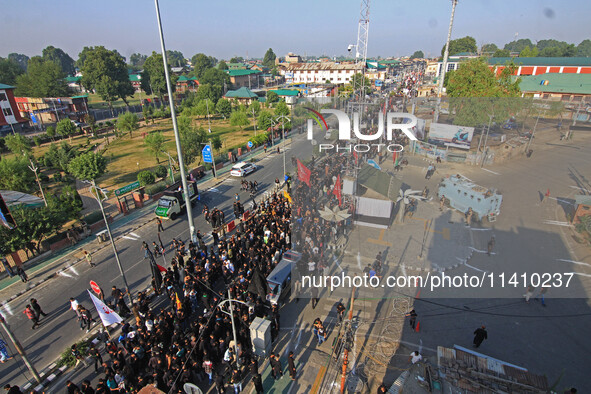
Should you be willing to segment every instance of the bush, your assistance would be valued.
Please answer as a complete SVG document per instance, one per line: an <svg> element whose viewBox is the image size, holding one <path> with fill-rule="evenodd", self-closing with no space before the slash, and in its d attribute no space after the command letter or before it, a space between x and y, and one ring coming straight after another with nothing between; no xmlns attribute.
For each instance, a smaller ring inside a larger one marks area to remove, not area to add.
<svg viewBox="0 0 591 394"><path fill-rule="evenodd" d="M39 174L39 179L42 183L46 183L49 182L49 178L46 174L42 173Z"/></svg>
<svg viewBox="0 0 591 394"><path fill-rule="evenodd" d="M147 170L139 172L137 177L138 181L139 181L141 186L152 185L155 181L155 177L153 173L150 171Z"/></svg>
<svg viewBox="0 0 591 394"><path fill-rule="evenodd" d="M41 145L42 141L40 137L38 136L34 136L33 139L34 144L38 147Z"/></svg>
<svg viewBox="0 0 591 394"><path fill-rule="evenodd" d="M81 222L82 221L86 222L89 225L96 223L104 219L101 211L100 210L91 213L81 218Z"/></svg>
<svg viewBox="0 0 591 394"><path fill-rule="evenodd" d="M66 365L69 367L72 367L76 365L76 358L72 355L71 348L69 347L61 354L60 359L57 363L57 366L60 367ZM81 341L76 344L77 345L77 349L80 353L82 357L86 357L88 354L88 343L85 341Z"/></svg>
<svg viewBox="0 0 591 394"><path fill-rule="evenodd" d="M159 182L159 183L145 187L145 193L151 196L153 196L158 193L159 193L164 190L167 186L165 182Z"/></svg>
<svg viewBox="0 0 591 394"><path fill-rule="evenodd" d="M61 172L58 172L54 174L53 179L54 182L61 182L63 178Z"/></svg>
<svg viewBox="0 0 591 394"><path fill-rule="evenodd" d="M161 165L160 165L156 167L155 174L158 178L162 178L166 176L168 171L167 168Z"/></svg>

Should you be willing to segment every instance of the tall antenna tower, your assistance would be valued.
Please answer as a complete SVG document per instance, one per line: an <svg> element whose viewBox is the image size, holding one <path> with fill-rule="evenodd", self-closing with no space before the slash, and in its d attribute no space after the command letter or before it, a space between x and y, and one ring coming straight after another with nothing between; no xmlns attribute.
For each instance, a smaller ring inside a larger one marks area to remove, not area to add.
<svg viewBox="0 0 591 394"><path fill-rule="evenodd" d="M358 27L358 33L356 49L356 63L362 59L364 66L367 59L367 50L368 40L369 26L370 4L370 0L361 0L361 4L360 17Z"/></svg>

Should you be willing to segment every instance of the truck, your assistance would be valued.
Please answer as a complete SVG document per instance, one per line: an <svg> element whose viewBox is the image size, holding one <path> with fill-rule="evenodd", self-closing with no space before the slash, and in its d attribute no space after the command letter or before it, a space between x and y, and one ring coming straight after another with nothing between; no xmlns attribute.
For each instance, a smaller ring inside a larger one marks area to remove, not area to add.
<svg viewBox="0 0 591 394"><path fill-rule="evenodd" d="M155 211L156 216L161 218L174 220L180 214L185 211L186 205L185 196L182 187L182 183L179 181L170 186L164 190L163 194L158 201ZM192 206L199 198L197 183L194 181L187 181L189 190L190 202Z"/></svg>
<svg viewBox="0 0 591 394"><path fill-rule="evenodd" d="M438 196L440 200L443 197L448 200L451 207L465 214L471 208L481 221L486 219L490 222L495 221L500 212L502 200L502 195L495 189L488 188L474 184L471 180L460 174L445 177L439 185Z"/></svg>

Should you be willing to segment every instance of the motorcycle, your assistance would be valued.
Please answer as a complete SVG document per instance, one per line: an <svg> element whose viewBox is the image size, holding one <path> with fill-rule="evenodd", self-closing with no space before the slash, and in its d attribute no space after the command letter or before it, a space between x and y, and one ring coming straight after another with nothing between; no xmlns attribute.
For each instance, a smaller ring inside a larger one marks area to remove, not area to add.
<svg viewBox="0 0 591 394"><path fill-rule="evenodd" d="M459 130L454 136L452 139L452 143L463 142L468 142L468 140L469 132L465 131Z"/></svg>

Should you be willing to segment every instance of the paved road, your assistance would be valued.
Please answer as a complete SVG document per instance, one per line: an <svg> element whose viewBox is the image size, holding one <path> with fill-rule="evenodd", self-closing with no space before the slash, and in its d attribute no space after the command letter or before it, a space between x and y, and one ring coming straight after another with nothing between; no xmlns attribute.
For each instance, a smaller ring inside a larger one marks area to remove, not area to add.
<svg viewBox="0 0 591 394"><path fill-rule="evenodd" d="M106 294L110 296L111 286L124 287L113 256L112 249L108 246L93 256L93 262L99 266L92 268L83 262L68 270L62 275L46 282L23 296L1 306L11 328L16 334L36 368L41 370L54 361L64 350L83 336L73 312L69 310L69 298L74 297L86 307L93 306L86 291L89 287L89 281L94 280L102 287ZM145 289L150 286L151 277L149 265L140 249L143 240L150 244L157 239L157 226L153 222L133 232L128 232L129 225L115 231L115 236L124 235L116 243L120 258L130 289L134 293ZM214 188L201 190L203 201L211 208L216 207L224 211L227 222L234 217L232 207L235 193L241 193L241 200L249 207L249 196L247 192L240 192L240 179L228 177ZM259 170L246 178L258 181L260 189L258 200L262 199L263 190L274 186L275 178L282 178L283 170L283 157L271 151L258 162ZM1 373L0 386L7 383L23 385L30 376L22 362L16 356L14 361L4 364L0 368ZM189 234L186 216L172 221L166 221L162 240L166 246L174 238L188 240ZM36 298L48 316L42 320L42 326L33 330L23 311L31 296ZM292 145L288 141L286 153L287 172L292 172L290 158L294 153L311 155L311 147L302 135L297 135ZM204 221L202 213L202 204L197 204L193 211L196 228L203 233L211 232L211 227Z"/></svg>

